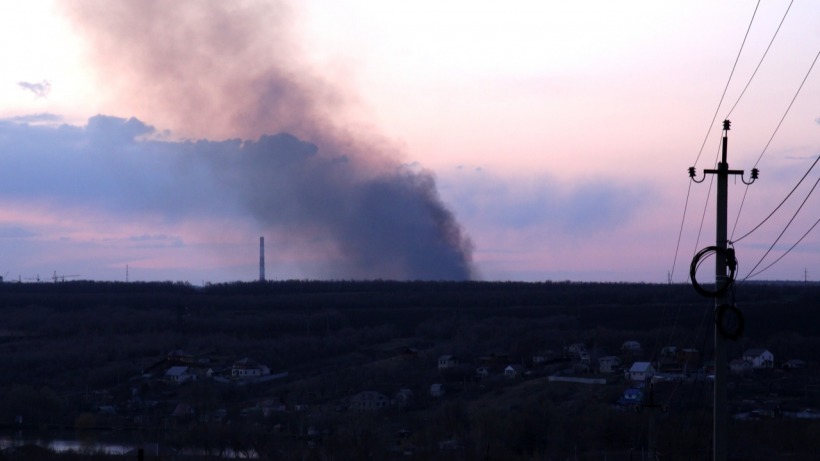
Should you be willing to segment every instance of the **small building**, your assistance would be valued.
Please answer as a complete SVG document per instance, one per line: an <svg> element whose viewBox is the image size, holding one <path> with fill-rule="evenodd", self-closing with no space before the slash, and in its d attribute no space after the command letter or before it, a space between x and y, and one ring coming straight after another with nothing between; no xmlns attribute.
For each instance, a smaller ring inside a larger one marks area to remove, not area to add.
<svg viewBox="0 0 820 461"><path fill-rule="evenodd" d="M642 382L653 377L655 375L656 371L650 362L635 362L625 374L627 379L637 382Z"/></svg>
<svg viewBox="0 0 820 461"><path fill-rule="evenodd" d="M676 357L676 361L679 366L686 370L695 369L700 362L700 353L698 349L692 348L682 348L677 351Z"/></svg>
<svg viewBox="0 0 820 461"><path fill-rule="evenodd" d="M521 377L525 371L523 366L515 364L512 364L505 367L504 372L505 377L514 378Z"/></svg>
<svg viewBox="0 0 820 461"><path fill-rule="evenodd" d="M574 343L567 347L566 346L565 352L569 355L576 357L580 357L581 353L587 353L587 349L585 344L581 343Z"/></svg>
<svg viewBox="0 0 820 461"><path fill-rule="evenodd" d="M492 366L498 366L505 363L508 363L509 359L509 354L505 352L501 351L493 351L486 355L484 355L478 358L478 362L483 365Z"/></svg>
<svg viewBox="0 0 820 461"><path fill-rule="evenodd" d="M616 372L619 369L621 362L619 358L615 356L606 356L598 358L599 372L602 373L607 374Z"/></svg>
<svg viewBox="0 0 820 461"><path fill-rule="evenodd" d="M194 363L194 356L186 351L180 349L169 351L169 353L166 356L166 361L171 364L182 365L188 365Z"/></svg>
<svg viewBox="0 0 820 461"><path fill-rule="evenodd" d="M255 360L248 358L244 358L232 364L231 373L232 377L241 379L254 378L269 375L270 371L268 367L255 361Z"/></svg>
<svg viewBox="0 0 820 461"><path fill-rule="evenodd" d="M791 359L782 364L782 368L787 369L801 369L806 368L807 365L805 361L800 359Z"/></svg>
<svg viewBox="0 0 820 461"><path fill-rule="evenodd" d="M350 409L357 411L370 411L379 410L388 407L390 403L388 398L385 395L375 391L371 391L363 391L356 394L350 398Z"/></svg>
<svg viewBox="0 0 820 461"><path fill-rule="evenodd" d="M419 358L419 353L418 349L410 347L409 347L402 349L400 355L405 359L410 360L414 360Z"/></svg>
<svg viewBox="0 0 820 461"><path fill-rule="evenodd" d="M460 365L456 356L450 355L443 355L438 358L438 370L447 370L456 368Z"/></svg>
<svg viewBox="0 0 820 461"><path fill-rule="evenodd" d="M444 384L439 383L435 383L430 386L430 395L437 398L445 395L445 389Z"/></svg>
<svg viewBox="0 0 820 461"><path fill-rule="evenodd" d="M480 366L476 368L476 377L481 378L489 377L490 373L489 367L485 366Z"/></svg>
<svg viewBox="0 0 820 461"><path fill-rule="evenodd" d="M641 352L642 348L641 349L641 345L638 341L630 340L624 342L621 347L621 351L632 353Z"/></svg>
<svg viewBox="0 0 820 461"><path fill-rule="evenodd" d="M560 359L560 355L554 351L541 351L536 353L532 357L532 362L534 366L547 364L556 360Z"/></svg>
<svg viewBox="0 0 820 461"><path fill-rule="evenodd" d="M189 371L189 367L185 366L171 366L166 372L164 376L166 380L172 383L179 384L186 382L190 380L195 380L195 375Z"/></svg>
<svg viewBox="0 0 820 461"><path fill-rule="evenodd" d="M774 358L772 353L765 349L750 349L743 353L742 359L751 363L753 369L774 368Z"/></svg>
<svg viewBox="0 0 820 461"><path fill-rule="evenodd" d="M729 364L730 371L732 374L741 375L749 373L752 371L752 366L750 362L743 359L733 359Z"/></svg>

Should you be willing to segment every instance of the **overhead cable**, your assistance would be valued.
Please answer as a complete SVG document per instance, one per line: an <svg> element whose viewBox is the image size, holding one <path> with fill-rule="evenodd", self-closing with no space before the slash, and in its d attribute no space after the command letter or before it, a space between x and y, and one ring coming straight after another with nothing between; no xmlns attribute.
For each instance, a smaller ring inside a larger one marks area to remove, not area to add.
<svg viewBox="0 0 820 461"><path fill-rule="evenodd" d="M819 50L813 61L796 92L770 138L754 165L755 169L756 168L772 141L779 130L779 129L789 112L796 99L803 87L807 79L820 56L820 52ZM740 204L733 228L733 234L735 229L745 202L746 196L748 189L748 184L747 186Z"/></svg>
<svg viewBox="0 0 820 461"><path fill-rule="evenodd" d="M793 3L793 0L791 1L767 47L756 67L745 86L741 93L727 115L723 119L729 119L732 113L750 85L772 45L787 15Z"/></svg>
<svg viewBox="0 0 820 461"><path fill-rule="evenodd" d="M757 167L758 163L759 163L774 137L777 133L784 120L788 114L793 104L803 87L813 68L817 61L820 56L820 52L819 50L800 85L777 126L769 140L755 163L753 167Z"/></svg>
<svg viewBox="0 0 820 461"><path fill-rule="evenodd" d="M728 79L725 86L717 107L710 123L704 140L693 165L696 166L704 148L716 119L723 101L727 92L729 86L747 38L755 17L757 11L760 4L760 0L758 0L745 34Z"/></svg>
<svg viewBox="0 0 820 461"><path fill-rule="evenodd" d="M762 270L758 272L754 272L757 268L771 251L793 222L794 220L802 209L808 199L812 194L820 182L820 178L818 178L814 185L805 198L792 217L769 248L760 259L753 267L750 271L750 274L743 279L744 281L754 275L758 275ZM766 269L771 266L770 264Z"/></svg>
<svg viewBox="0 0 820 461"><path fill-rule="evenodd" d="M759 271L751 274L744 279L744 281L749 278L756 276L768 269L778 262L795 248L820 222L820 217L793 245L774 261Z"/></svg>
<svg viewBox="0 0 820 461"><path fill-rule="evenodd" d="M767 217L752 229L748 232L742 236L736 239L730 239L731 242L734 243L738 242L751 234L755 231L774 215L790 197L796 190L820 160L820 156L819 154L815 160L806 172L793 188L787 195ZM738 221L736 219L735 228ZM748 191L748 186L745 190ZM745 199L745 192L744 194L744 201Z"/></svg>

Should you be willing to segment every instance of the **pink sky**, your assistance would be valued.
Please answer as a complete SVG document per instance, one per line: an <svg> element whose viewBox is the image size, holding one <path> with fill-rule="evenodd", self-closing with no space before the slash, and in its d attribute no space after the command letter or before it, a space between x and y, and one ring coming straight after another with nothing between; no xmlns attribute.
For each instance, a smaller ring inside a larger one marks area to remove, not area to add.
<svg viewBox="0 0 820 461"><path fill-rule="evenodd" d="M226 17L249 22L248 28L227 28L247 33L242 50L211 49L223 41L195 38L169 46L167 60L200 54L224 59L217 72L176 75L164 60L141 57L142 67L130 66L150 46L125 45L90 27L77 3L44 1L2 7L0 60L7 63L0 87L4 119L47 113L80 128L95 114L138 119L155 127L165 139L255 137L285 130L319 145L326 135L373 159L374 153L435 175L439 195L474 243L473 258L480 278L491 280L585 280L665 282L670 270L683 283L692 253L714 243L714 195L707 204L708 181L692 186L676 267L672 267L688 186L687 169L697 157L755 7L752 2L551 2L518 0L500 3L309 0L305 2L236 2L276 20L267 30L236 11ZM323 258L337 258L320 239L300 240L290 230L224 214L195 213L183 219L117 205L98 206L83 195L61 194L58 187L20 187L13 197L4 197L0 214L0 242L9 279L77 272L85 278L122 281L127 264L132 279L205 281L254 280L259 235L266 235L269 278L322 278ZM729 161L732 169L752 169L820 49L820 3L797 1L793 6L757 75L732 114ZM814 69L761 161L761 179L750 188L736 231L741 235L761 221L793 187L820 152L820 69ZM789 5L788 1L761 2L727 93L697 167L711 169L719 144L719 125L750 77ZM258 126L242 122L256 96L248 75L272 68L276 76L299 75L298 89L311 97L302 114L269 115ZM782 230L820 173L814 169L789 203L762 228L736 245L742 276L757 262ZM757 279L820 279L820 230L815 229L791 253ZM814 194L761 267L778 257L818 220L818 197ZM730 232L745 186L730 183ZM196 2L185 2L177 21L204 21ZM17 83L50 82L49 95L40 98ZM7 164L31 168L6 151ZM142 11L145 16L171 14L159 7ZM147 76L148 64L157 65L155 86ZM698 227L705 208L706 218L698 241ZM189 23L191 33L208 29ZM172 177L173 172L157 171L157 176ZM182 113L180 100L193 107Z"/></svg>

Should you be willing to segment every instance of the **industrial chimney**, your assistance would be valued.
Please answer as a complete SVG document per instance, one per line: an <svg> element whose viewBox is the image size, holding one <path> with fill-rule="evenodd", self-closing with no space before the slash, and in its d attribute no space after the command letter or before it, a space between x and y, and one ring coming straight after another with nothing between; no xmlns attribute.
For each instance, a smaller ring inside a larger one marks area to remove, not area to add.
<svg viewBox="0 0 820 461"><path fill-rule="evenodd" d="M264 246L264 237L260 237L260 244L259 267L259 282L265 282L265 269Z"/></svg>

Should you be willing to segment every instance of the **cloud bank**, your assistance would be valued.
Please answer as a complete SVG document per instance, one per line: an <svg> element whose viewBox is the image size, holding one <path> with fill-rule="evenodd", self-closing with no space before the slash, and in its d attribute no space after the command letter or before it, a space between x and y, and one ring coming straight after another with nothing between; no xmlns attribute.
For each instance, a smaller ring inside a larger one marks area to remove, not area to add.
<svg viewBox="0 0 820 461"><path fill-rule="evenodd" d="M394 170L368 171L355 158L321 152L318 147L289 134L265 135L253 141L169 141L146 138L155 133L154 128L134 118L95 116L83 127L65 125L47 126L5 121L0 125L0 194L11 200L38 200L74 207L81 205L129 218L145 215L160 216L167 222L201 219L255 221L262 228L281 235L310 254L323 258L323 273L314 275L333 278L439 279L460 280L471 278L471 244L451 214L441 203L431 174L398 166ZM203 233L217 234L216 229L201 229Z"/></svg>

